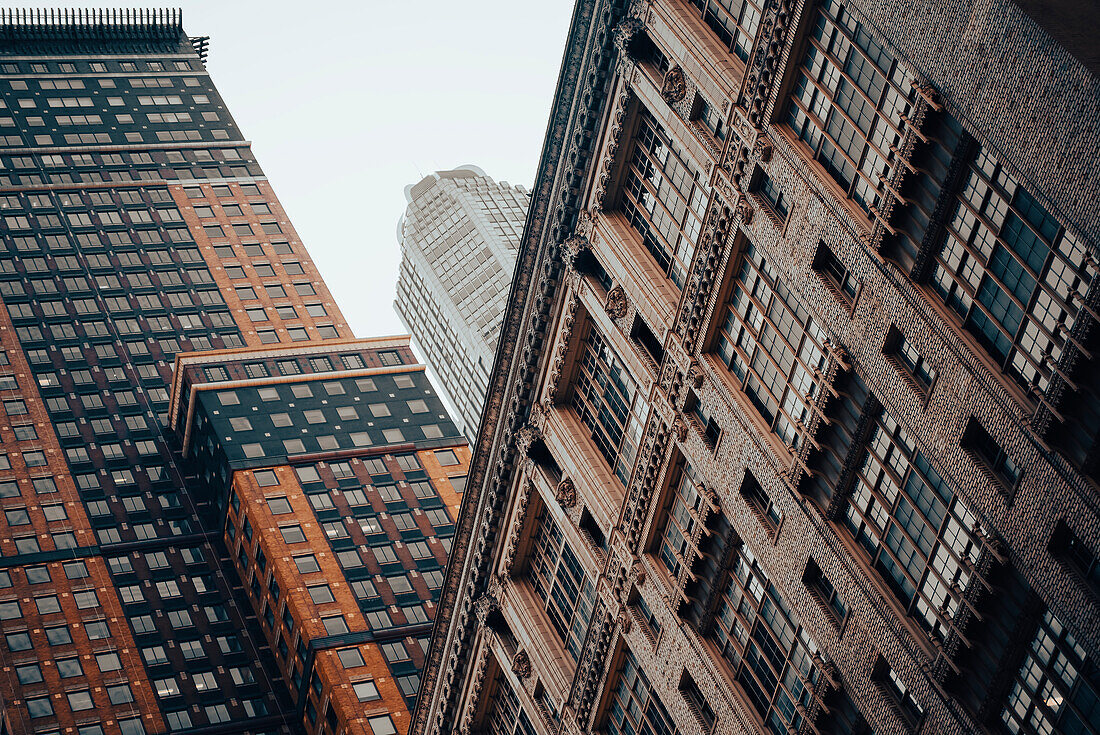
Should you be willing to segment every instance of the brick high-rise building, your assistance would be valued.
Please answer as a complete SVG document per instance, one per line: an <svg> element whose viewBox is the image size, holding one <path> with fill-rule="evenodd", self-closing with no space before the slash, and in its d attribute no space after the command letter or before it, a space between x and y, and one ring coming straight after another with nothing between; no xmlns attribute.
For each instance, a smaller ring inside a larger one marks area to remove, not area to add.
<svg viewBox="0 0 1100 735"><path fill-rule="evenodd" d="M457 413L456 423L472 442L477 433L520 238L526 216L529 196L525 188L495 181L478 168L470 165L435 173L404 189L408 206L399 226L402 259L394 308L410 332Z"/></svg>
<svg viewBox="0 0 1100 735"><path fill-rule="evenodd" d="M1097 27L1088 3L827 0L579 0L571 27L486 405L412 732L565 733L1100 733L1100 386L1100 196L1095 47L1047 34Z"/></svg>
<svg viewBox="0 0 1100 735"><path fill-rule="evenodd" d="M109 735L174 732L392 735L407 728L468 460L469 449L414 359L406 338L355 339L205 70L206 40L186 37L178 14L169 11L3 12L0 24L0 512L0 734Z"/></svg>

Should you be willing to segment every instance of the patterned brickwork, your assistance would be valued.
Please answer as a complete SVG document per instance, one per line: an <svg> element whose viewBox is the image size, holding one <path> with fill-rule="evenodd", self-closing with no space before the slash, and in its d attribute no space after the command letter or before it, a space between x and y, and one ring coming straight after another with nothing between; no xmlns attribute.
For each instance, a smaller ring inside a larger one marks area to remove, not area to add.
<svg viewBox="0 0 1100 735"><path fill-rule="evenodd" d="M889 260L903 212L931 214L921 176L950 176L954 161L929 161L933 128L948 115L1004 164L1004 170L1067 231L1089 243L1080 271L1086 284L1095 274L1096 217L1094 115L1080 112L1096 98L1097 81L1013 5L995 2L917 12L894 4L830 4L856 40L827 52L894 54L896 78L908 93L897 139L883 145L891 167L870 195L853 189L838 155L813 154L787 118L806 48L830 44L834 32L811 2L766 2L747 65L727 57L708 28L679 0L634 2L616 22L619 54L603 103L603 137L585 164L586 185L541 195L558 161L551 133L532 208L547 213L530 221L503 334L517 333L505 346L475 458L476 485L465 502L441 611L448 636L437 635L413 733L472 732L491 723L505 682L537 732L622 732L675 727L679 732L996 732L1027 646L1044 610L1066 626L1087 661L1100 654L1096 591L1085 578L1100 541L1095 482L1033 426L1039 390L1024 391L932 287ZM674 154L705 175L706 219L696 223L669 187L649 190L648 232L630 223L622 208L625 169L643 109L671 142L645 141L647 156L664 164ZM581 422L574 405L586 340L594 329L619 372L586 401L607 401L607 414ZM766 646L770 658L796 655L792 625L808 654L796 667L751 675L736 646ZM784 611L780 626L773 611L728 634L738 584L758 603L765 593ZM554 115L583 117L566 99L578 89L568 62L579 49L595 65L603 48L572 36ZM626 708L617 687L627 659L636 661L658 706ZM549 222L582 210L565 243L565 278L545 259L560 236ZM540 343L537 380L524 380L506 356ZM683 289L665 276L668 251L692 263ZM548 565L544 528L551 518L566 565ZM729 111L718 133L696 117L704 102ZM571 583L569 602L543 605L541 587ZM892 526L891 535L851 530L863 513ZM794 707L772 704L769 675L800 702ZM615 5L578 3L578 18L604 19ZM624 439L623 414L643 411L645 430ZM634 457L631 475L620 483L612 461L625 450ZM580 615L584 645L573 655L570 615ZM1059 550L1062 524L1072 526L1074 558ZM939 205L930 240L956 211ZM958 523L913 519L950 509ZM878 472L872 457L890 447L890 468ZM1027 57L1029 86L1020 86L1017 59ZM529 317L551 294L551 317ZM898 541L901 534L926 534L917 548ZM911 581L933 546L941 556ZM687 466L690 492L675 487ZM939 596L932 611L918 594ZM974 445L975 424L989 441ZM910 372L917 355L925 378ZM732 309L747 327L726 321Z"/></svg>

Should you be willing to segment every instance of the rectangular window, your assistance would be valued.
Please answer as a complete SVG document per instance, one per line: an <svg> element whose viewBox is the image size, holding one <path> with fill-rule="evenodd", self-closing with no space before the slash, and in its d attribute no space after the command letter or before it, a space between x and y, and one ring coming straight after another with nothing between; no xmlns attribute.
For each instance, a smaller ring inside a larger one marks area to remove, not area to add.
<svg viewBox="0 0 1100 735"><path fill-rule="evenodd" d="M819 376L826 366L825 333L779 277L778 272L752 244L748 243L737 267L732 292L725 306L720 329L715 342L715 351L737 379L749 399L776 434L791 448L797 448L802 440L802 427L809 417L809 403L817 399L821 387Z"/></svg>
<svg viewBox="0 0 1100 735"><path fill-rule="evenodd" d="M1006 490L1010 491L1014 490L1022 474L1022 470L976 418L971 416L964 431L961 444L986 469L993 474Z"/></svg>
<svg viewBox="0 0 1100 735"><path fill-rule="evenodd" d="M574 661L578 661L595 602L595 585L586 573L560 530L544 508L539 517L529 564L529 579L536 594L541 600L552 625Z"/></svg>
<svg viewBox="0 0 1100 735"><path fill-rule="evenodd" d="M825 284L841 301L850 306L854 301L860 286L859 282L854 275L839 259L825 243L820 242L812 264L812 269L821 275Z"/></svg>
<svg viewBox="0 0 1100 735"><path fill-rule="evenodd" d="M621 209L663 271L679 289L685 284L704 217L706 204L709 194L705 181L649 111L642 108L639 113L640 120L637 134L633 141L622 192Z"/></svg>
<svg viewBox="0 0 1100 735"><path fill-rule="evenodd" d="M1097 675L1095 663L1077 642L1072 633L1048 610L1044 615L1032 640L1001 714L1001 719L1010 733L1080 733L1092 735L1100 731L1095 705L1100 698L1100 679Z"/></svg>
<svg viewBox="0 0 1100 735"><path fill-rule="evenodd" d="M614 473L625 486L629 481L648 410L648 404L623 362L594 326L590 326L584 344L577 376L572 390L571 403L581 421L589 430L592 439Z"/></svg>
<svg viewBox="0 0 1100 735"><path fill-rule="evenodd" d="M607 721L606 726L608 735L661 734L673 734L679 732L664 705L657 696L642 669L631 652L626 648L607 710Z"/></svg>
<svg viewBox="0 0 1100 735"><path fill-rule="evenodd" d="M937 370L919 353L915 347L896 326L892 326L888 332L883 352L902 372L906 378L922 395L927 395L931 389L938 375Z"/></svg>
<svg viewBox="0 0 1100 735"><path fill-rule="evenodd" d="M881 574L910 614L934 636L943 640L961 603L960 598L973 582L973 570L982 546L978 521L917 448L906 431L883 410L875 420L842 522L870 555L872 566Z"/></svg>
<svg viewBox="0 0 1100 735"><path fill-rule="evenodd" d="M486 718L489 735L528 735L536 732L506 676L498 676L495 695L492 701L491 709Z"/></svg>
<svg viewBox="0 0 1100 735"><path fill-rule="evenodd" d="M697 8L696 12L702 14L702 18L727 48L742 61L747 61L760 21L762 12L761 5L751 0L689 0Z"/></svg>
<svg viewBox="0 0 1100 735"><path fill-rule="evenodd" d="M714 622L713 636L721 654L730 667L735 681L741 686L761 719L775 732L798 732L805 723L803 715L792 703L810 704L813 686L821 675L811 660L818 649L761 568L752 552L743 543L737 550L728 582L720 594Z"/></svg>
<svg viewBox="0 0 1100 735"><path fill-rule="evenodd" d="M880 204L884 188L881 180L889 177L902 136L903 117L910 112L912 91L908 84L912 74L888 53L852 15L842 2L818 6L816 21L809 34L809 45L797 74L787 115L787 123L808 148L811 155L844 190L847 196L869 216Z"/></svg>
<svg viewBox="0 0 1100 735"><path fill-rule="evenodd" d="M1013 379L1026 388L1046 389L1067 342L1066 338L1079 313L1079 307L1091 281L1082 244L1005 171L999 161L983 149L970 165L943 243L935 258L930 286L962 320L964 326Z"/></svg>

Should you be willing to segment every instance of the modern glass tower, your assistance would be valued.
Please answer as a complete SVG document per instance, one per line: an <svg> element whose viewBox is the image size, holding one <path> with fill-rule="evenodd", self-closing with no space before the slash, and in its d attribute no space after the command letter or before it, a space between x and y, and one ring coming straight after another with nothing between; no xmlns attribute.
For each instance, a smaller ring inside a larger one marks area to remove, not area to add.
<svg viewBox="0 0 1100 735"><path fill-rule="evenodd" d="M0 732L86 735L156 733L393 733L406 730L469 453L409 349L407 338L355 339L205 70L206 40L187 36L175 12L34 13L0 15L0 503Z"/></svg>
<svg viewBox="0 0 1100 735"><path fill-rule="evenodd" d="M457 411L456 424L472 442L477 433L529 198L526 188L495 181L475 166L464 166L454 170L437 172L404 189L408 205L398 231L403 255L394 308L425 354L425 359Z"/></svg>

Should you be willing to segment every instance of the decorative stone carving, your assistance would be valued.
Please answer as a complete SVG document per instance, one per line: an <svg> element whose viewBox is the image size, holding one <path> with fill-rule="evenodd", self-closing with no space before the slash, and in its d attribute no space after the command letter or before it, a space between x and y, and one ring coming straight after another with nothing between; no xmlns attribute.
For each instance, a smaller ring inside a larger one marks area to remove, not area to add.
<svg viewBox="0 0 1100 735"><path fill-rule="evenodd" d="M529 656L524 649L520 649L513 657L511 664L512 670L519 679L525 679L532 674L532 665Z"/></svg>
<svg viewBox="0 0 1100 735"><path fill-rule="evenodd" d="M585 239L586 241L590 241L594 230L595 220L594 214L587 210L582 210L577 216L577 221L575 229L575 235Z"/></svg>
<svg viewBox="0 0 1100 735"><path fill-rule="evenodd" d="M623 604L620 608L616 617L616 621L620 629L624 635L629 633L633 622L633 618L627 606Z"/></svg>
<svg viewBox="0 0 1100 735"><path fill-rule="evenodd" d="M597 212L602 211L604 200L614 164L616 152L621 141L627 109L629 108L633 92L629 85L624 85L616 98L607 134L608 138L603 157L600 163L600 171L596 178L593 196L593 207Z"/></svg>
<svg viewBox="0 0 1100 735"><path fill-rule="evenodd" d="M746 196L742 196L738 201L736 209L737 214L745 224L750 224L753 218L754 210L750 197Z"/></svg>
<svg viewBox="0 0 1100 735"><path fill-rule="evenodd" d="M762 162L767 163L771 161L773 150L772 146L766 135L760 134L756 139L753 148L754 152Z"/></svg>
<svg viewBox="0 0 1100 735"><path fill-rule="evenodd" d="M628 308L628 303L624 289L620 286L616 284L608 293L606 300L605 306L608 316L615 320L619 319L626 315Z"/></svg>
<svg viewBox="0 0 1100 735"><path fill-rule="evenodd" d="M499 603L496 596L487 591L476 600L474 608L474 614L479 626L484 627L487 619L491 614L499 609Z"/></svg>
<svg viewBox="0 0 1100 735"><path fill-rule="evenodd" d="M645 24L640 18L628 17L619 23L614 29L612 33L613 42L619 54L635 62L639 61L638 54L638 42L645 29Z"/></svg>
<svg viewBox="0 0 1100 735"><path fill-rule="evenodd" d="M673 432L677 441L681 444L686 441L688 434L688 428L687 424L682 417L678 416L673 420Z"/></svg>
<svg viewBox="0 0 1100 735"><path fill-rule="evenodd" d="M501 561L501 567L506 574L514 574L513 565L520 538L526 519L530 494L534 490L530 480L526 480L520 484L519 494L515 501L514 518L508 532Z"/></svg>
<svg viewBox="0 0 1100 735"><path fill-rule="evenodd" d="M661 96L670 106L678 103L684 99L687 93L687 84L681 67L677 65L672 67L666 74L663 81L661 89Z"/></svg>
<svg viewBox="0 0 1100 735"><path fill-rule="evenodd" d="M531 446L534 442L540 438L539 431L530 425L526 425L517 432L515 437L516 451L517 455L523 458L527 457Z"/></svg>
<svg viewBox="0 0 1100 735"><path fill-rule="evenodd" d="M562 257L562 261L566 268L571 269L575 268L576 261L583 251L589 248L589 242L587 238L578 234L574 234L561 243Z"/></svg>
<svg viewBox="0 0 1100 735"><path fill-rule="evenodd" d="M565 359L569 349L570 340L576 317L579 301L575 291L569 295L569 300L565 306L562 315L562 329L559 342L548 377L548 393L552 401L558 389L564 367Z"/></svg>
<svg viewBox="0 0 1100 735"><path fill-rule="evenodd" d="M555 489L555 498L560 505L564 508L571 508L576 504L577 496L575 484L570 478L564 477L558 484Z"/></svg>
<svg viewBox="0 0 1100 735"><path fill-rule="evenodd" d="M527 421L527 425L533 428L541 435L544 429L546 421L551 410L551 406L545 402L534 403L530 406Z"/></svg>

